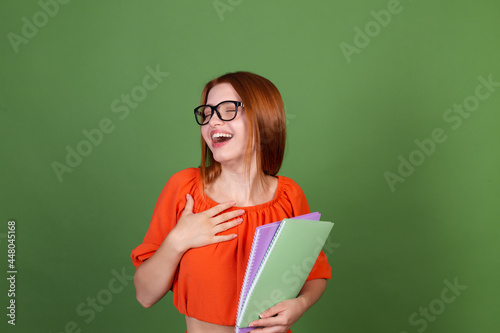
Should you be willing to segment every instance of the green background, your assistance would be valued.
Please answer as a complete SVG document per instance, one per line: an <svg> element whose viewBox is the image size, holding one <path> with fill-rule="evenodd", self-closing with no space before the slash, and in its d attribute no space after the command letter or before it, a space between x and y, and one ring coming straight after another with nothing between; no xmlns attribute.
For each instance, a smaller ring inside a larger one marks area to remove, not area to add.
<svg viewBox="0 0 500 333"><path fill-rule="evenodd" d="M328 255L334 274L322 299L295 324L293 332L493 332L498 330L499 291L500 141L500 87L496 87L456 129L442 118L449 109L474 95L480 76L500 82L498 1L457 1L403 0L388 24L377 25L371 11L387 10L388 1L219 1L226 9L219 15L212 1L73 1L59 5L58 12L43 23L42 6L36 1L4 1L0 13L0 65L1 207L0 247L2 255L0 284L2 331L41 332L183 332L185 320L173 307L170 295L150 309L144 309L137 303L132 281L116 282L113 271L133 275L130 251L142 241L160 191L172 173L199 164L199 131L192 114L205 82L228 71L249 70L269 78L280 89L287 109L288 145L281 175L292 178L304 189L312 211L322 211L323 219L336 222L330 240L336 247ZM115 129L59 181L52 167L54 161L65 164L67 145L74 149L85 137L81 131L95 129L104 118L109 118ZM402 182L396 182L392 191L383 173L398 173L399 156L407 160L418 148L414 141L430 139L433 129L441 127L447 138ZM7 221L17 221L16 326L7 325ZM112 111L111 103L141 85L149 67L170 73L126 116ZM363 30L368 23L370 42L347 58L341 50L341 42L355 46L356 27ZM40 26L36 34L15 47L9 39L9 32L23 37L23 26L35 18ZM448 305L440 300L446 283L455 281L468 287ZM98 296L107 303L92 318L88 299ZM432 306L436 314L424 323L418 309ZM408 322L415 311L419 324Z"/></svg>

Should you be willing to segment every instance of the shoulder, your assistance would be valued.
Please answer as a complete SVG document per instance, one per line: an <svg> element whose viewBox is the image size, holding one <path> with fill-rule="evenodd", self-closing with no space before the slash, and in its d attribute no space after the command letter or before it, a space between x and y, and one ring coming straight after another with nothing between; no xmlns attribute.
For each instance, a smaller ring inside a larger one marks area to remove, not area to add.
<svg viewBox="0 0 500 333"><path fill-rule="evenodd" d="M171 176L168 182L168 183L177 184L181 185L187 183L198 180L199 175L199 168L195 168L191 167L193 168L188 168L177 172Z"/></svg>
<svg viewBox="0 0 500 333"><path fill-rule="evenodd" d="M293 179L283 176L278 176L279 181L279 185L285 193L293 195L304 195L304 193L302 189Z"/></svg>
<svg viewBox="0 0 500 333"><path fill-rule="evenodd" d="M281 202L281 204L286 201L291 207L291 216L297 216L309 213L310 211L308 203L305 195L302 189L295 181L290 178L282 176L278 176L279 180L279 185L277 193L277 196Z"/></svg>
<svg viewBox="0 0 500 333"><path fill-rule="evenodd" d="M170 177L163 189L162 194L168 196L177 195L182 192L185 194L188 193L198 185L199 177L199 168L188 168L177 172Z"/></svg>

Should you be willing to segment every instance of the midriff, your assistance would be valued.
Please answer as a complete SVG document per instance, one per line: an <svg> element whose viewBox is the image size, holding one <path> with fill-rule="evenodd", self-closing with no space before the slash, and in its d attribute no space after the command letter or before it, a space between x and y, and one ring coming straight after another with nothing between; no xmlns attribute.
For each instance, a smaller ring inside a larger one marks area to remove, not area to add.
<svg viewBox="0 0 500 333"><path fill-rule="evenodd" d="M186 320L187 333L207 333L205 332L214 333L234 333L235 331L234 326L224 326L211 323L202 321L196 319L191 317L185 316Z"/></svg>

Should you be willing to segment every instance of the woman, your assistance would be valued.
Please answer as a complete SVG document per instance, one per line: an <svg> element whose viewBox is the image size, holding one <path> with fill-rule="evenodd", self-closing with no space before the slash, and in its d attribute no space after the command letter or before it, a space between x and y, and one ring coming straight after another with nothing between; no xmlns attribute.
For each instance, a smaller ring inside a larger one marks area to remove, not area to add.
<svg viewBox="0 0 500 333"><path fill-rule="evenodd" d="M278 90L269 80L250 72L237 72L224 75L208 83L203 90L200 107L195 109L196 120L201 127L202 162L200 168L191 168L178 172L169 179L157 202L149 229L142 244L132 251L132 259L137 269L134 277L137 299L145 307L151 307L170 290L174 292L173 301L178 311L186 316L187 333L234 332L239 294L243 281L254 232L257 226L310 212L307 201L300 187L291 179L276 175L280 169L284 153L286 134L286 123L283 103ZM252 332L289 332L290 327L317 301L325 289L331 270L325 255L322 251L298 297L281 302L262 313L260 319L252 322L251 326L260 327Z"/></svg>

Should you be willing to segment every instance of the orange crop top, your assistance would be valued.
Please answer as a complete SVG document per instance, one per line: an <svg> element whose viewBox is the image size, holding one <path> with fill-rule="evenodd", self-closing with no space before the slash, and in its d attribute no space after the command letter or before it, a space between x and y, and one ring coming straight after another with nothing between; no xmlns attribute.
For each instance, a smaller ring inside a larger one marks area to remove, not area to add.
<svg viewBox="0 0 500 333"><path fill-rule="evenodd" d="M183 256L176 271L172 286L174 304L180 313L200 320L220 325L235 326L240 291L243 281L247 262L250 252L254 233L257 226L308 213L310 212L308 204L302 189L292 180L278 175L278 186L274 199L266 203L248 207L233 207L228 210L244 209L243 223L222 233L226 234L237 233L238 237L233 240L188 250ZM188 192L194 199L193 213L199 213L218 204L205 195L201 188L200 172L198 168L189 168L174 174L169 180L162 191L156 204L150 225L142 244L133 250L131 256L136 267L153 255L180 217L186 202L185 196ZM322 250L307 280L322 278L331 279L331 268L325 255Z"/></svg>

